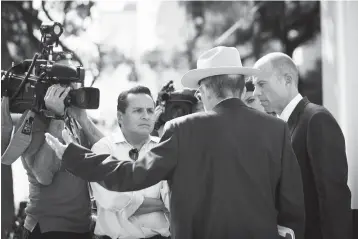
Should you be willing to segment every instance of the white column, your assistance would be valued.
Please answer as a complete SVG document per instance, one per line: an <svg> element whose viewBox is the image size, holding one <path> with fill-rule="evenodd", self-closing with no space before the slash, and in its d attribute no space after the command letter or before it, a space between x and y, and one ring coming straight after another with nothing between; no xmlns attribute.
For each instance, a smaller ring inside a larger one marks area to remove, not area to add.
<svg viewBox="0 0 358 239"><path fill-rule="evenodd" d="M323 104L335 117L340 125L345 136L349 173L348 183L352 193L352 208L358 209L358 13L358 2L348 1L321 1L321 20L322 42L322 64Z"/></svg>

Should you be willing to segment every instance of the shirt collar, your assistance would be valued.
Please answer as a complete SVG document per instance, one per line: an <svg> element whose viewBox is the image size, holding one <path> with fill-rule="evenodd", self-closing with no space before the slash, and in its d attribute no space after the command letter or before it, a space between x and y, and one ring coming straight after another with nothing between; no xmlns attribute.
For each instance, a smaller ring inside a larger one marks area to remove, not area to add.
<svg viewBox="0 0 358 239"><path fill-rule="evenodd" d="M236 97L229 97L224 99L223 99L218 102L213 108L215 108L221 103L224 101L234 99L240 99Z"/></svg>
<svg viewBox="0 0 358 239"><path fill-rule="evenodd" d="M115 131L113 132L115 133L112 133L113 142L117 144L118 143L123 143L125 142L129 144L127 140L125 138L120 128L121 127L117 127ZM159 143L160 139L158 137L152 136L150 134L149 138L149 142L148 140L149 143L151 141L155 143Z"/></svg>
<svg viewBox="0 0 358 239"><path fill-rule="evenodd" d="M284 109L280 115L279 114L279 118L280 118L286 122L287 122L292 113L298 104L303 98L301 94L297 94Z"/></svg>

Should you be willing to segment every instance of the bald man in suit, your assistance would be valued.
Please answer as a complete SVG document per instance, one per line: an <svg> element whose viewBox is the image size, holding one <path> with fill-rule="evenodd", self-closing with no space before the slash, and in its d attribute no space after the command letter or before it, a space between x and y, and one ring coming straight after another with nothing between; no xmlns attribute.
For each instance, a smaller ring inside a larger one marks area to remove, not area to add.
<svg viewBox="0 0 358 239"><path fill-rule="evenodd" d="M290 57L282 53L270 53L257 61L254 67L260 70L261 75L254 78L255 94L266 109L273 109L281 119L287 122L290 132L293 148L297 157L301 170L303 182L306 218L305 239L352 239L351 192L347 184L348 172L344 135L334 117L326 108L312 103L298 92L298 69Z"/></svg>

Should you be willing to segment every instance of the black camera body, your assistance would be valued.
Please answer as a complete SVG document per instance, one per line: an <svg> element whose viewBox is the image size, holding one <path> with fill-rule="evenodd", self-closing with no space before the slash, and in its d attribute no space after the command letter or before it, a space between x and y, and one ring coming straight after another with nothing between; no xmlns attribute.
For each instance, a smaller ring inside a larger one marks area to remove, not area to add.
<svg viewBox="0 0 358 239"><path fill-rule="evenodd" d="M159 117L155 124L155 129L157 130L168 121L186 115L193 113L193 109L198 102L198 99L194 96L195 90L191 90L187 89L179 91L175 91L172 85L173 83L171 80L167 85L163 87L161 91L158 95L158 98L155 106L162 105L165 107L163 113Z"/></svg>
<svg viewBox="0 0 358 239"><path fill-rule="evenodd" d="M42 24L40 28L42 35L41 41L42 53L36 53L32 60L27 59L20 63L11 67L8 71L1 71L2 78L1 83L1 96L8 96L10 99L10 113L22 113L29 109L37 113L42 113L46 111L44 99L48 88L55 84L60 84L67 87L77 83L82 86L84 82L85 72L84 67L70 64L69 54L63 52L53 53L53 45L58 43L59 37L63 31L61 23L56 23ZM79 87L81 88L71 90L64 101L66 106L72 105L84 109L97 109L99 106L99 89L90 87Z"/></svg>

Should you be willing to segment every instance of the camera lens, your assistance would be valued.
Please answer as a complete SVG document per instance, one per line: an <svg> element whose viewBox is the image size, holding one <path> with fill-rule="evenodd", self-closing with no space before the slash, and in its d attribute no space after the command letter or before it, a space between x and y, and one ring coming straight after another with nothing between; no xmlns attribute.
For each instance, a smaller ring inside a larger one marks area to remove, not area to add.
<svg viewBox="0 0 358 239"><path fill-rule="evenodd" d="M59 35L61 32L61 27L59 25L55 25L53 30L56 35Z"/></svg>

